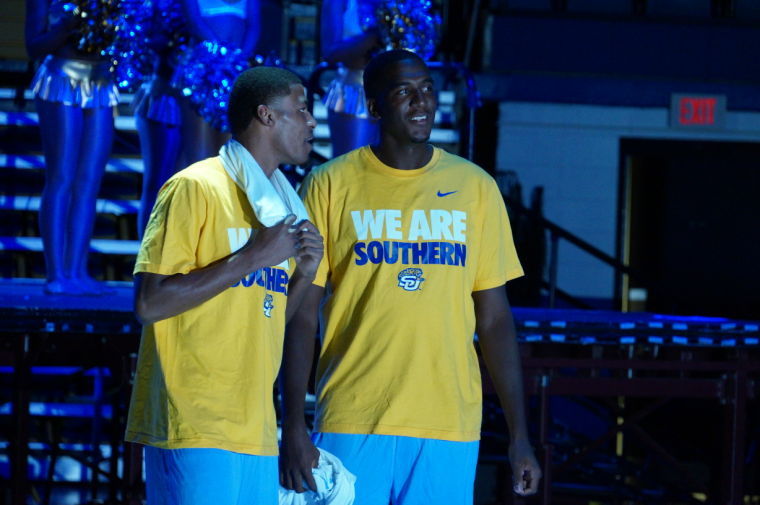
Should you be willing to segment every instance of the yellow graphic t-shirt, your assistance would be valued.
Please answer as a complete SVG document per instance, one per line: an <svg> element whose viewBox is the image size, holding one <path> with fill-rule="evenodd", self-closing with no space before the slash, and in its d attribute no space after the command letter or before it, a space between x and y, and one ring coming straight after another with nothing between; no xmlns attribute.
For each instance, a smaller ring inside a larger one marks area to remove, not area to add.
<svg viewBox="0 0 760 505"><path fill-rule="evenodd" d="M382 164L367 146L326 163L307 178L302 189L310 215L325 239L325 255L314 283L328 287L324 316L322 349L317 372L317 430L324 432L397 435L458 441L479 440L481 420L481 386L478 362L473 342L475 319L472 292L497 287L523 274L515 250L503 200L494 180L475 164L436 148L430 162L420 169L403 171Z"/></svg>
<svg viewBox="0 0 760 505"><path fill-rule="evenodd" d="M278 451L275 414L273 406L273 385L280 365L289 272L274 266L253 272L215 297L179 315L144 327L126 434L126 440L166 448L216 448L255 455L276 455ZM173 176L160 191L138 255L135 271L166 275L183 274L199 269L231 254L247 242L253 230L260 227L245 195L229 177L217 157L197 163Z"/></svg>

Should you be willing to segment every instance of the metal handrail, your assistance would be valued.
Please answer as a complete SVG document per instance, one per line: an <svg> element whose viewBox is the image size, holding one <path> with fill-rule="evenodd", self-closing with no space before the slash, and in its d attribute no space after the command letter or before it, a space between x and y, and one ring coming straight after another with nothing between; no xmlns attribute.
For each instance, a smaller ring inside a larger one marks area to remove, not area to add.
<svg viewBox="0 0 760 505"><path fill-rule="evenodd" d="M548 281L542 280L543 287L547 288L549 295L549 308L555 308L556 302L558 296L579 307L589 307L585 303L559 289L557 285L558 274L559 240L563 239L599 260L613 268L616 276L627 275L635 279L646 280L645 274L627 265L562 227L546 218L537 211L526 207L521 203L504 196L510 210L527 217L533 226L538 226L543 230L549 232L549 250Z"/></svg>

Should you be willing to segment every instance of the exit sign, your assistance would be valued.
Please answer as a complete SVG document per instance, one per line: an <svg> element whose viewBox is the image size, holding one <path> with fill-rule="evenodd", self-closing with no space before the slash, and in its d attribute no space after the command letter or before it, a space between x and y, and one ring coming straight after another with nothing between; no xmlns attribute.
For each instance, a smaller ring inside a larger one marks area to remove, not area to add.
<svg viewBox="0 0 760 505"><path fill-rule="evenodd" d="M726 97L722 95L705 95L673 94L671 98L670 122L672 128L687 129L720 129L724 128L726 109Z"/></svg>

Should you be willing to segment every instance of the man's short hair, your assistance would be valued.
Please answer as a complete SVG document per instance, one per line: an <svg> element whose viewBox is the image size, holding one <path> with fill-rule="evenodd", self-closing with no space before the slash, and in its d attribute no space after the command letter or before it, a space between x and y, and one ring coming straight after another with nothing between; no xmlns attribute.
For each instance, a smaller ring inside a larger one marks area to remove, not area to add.
<svg viewBox="0 0 760 505"><path fill-rule="evenodd" d="M268 105L277 98L287 96L291 92L290 87L295 84L302 84L301 79L291 71L278 67L260 66L243 71L236 79L230 94L227 111L231 133L235 136L245 130L256 115L259 105Z"/></svg>
<svg viewBox="0 0 760 505"><path fill-rule="evenodd" d="M363 83L366 97L377 100L381 98L388 88L387 73L387 68L392 65L398 62L411 60L418 61L424 65L424 60L417 54L408 50L398 49L380 53L371 59L364 70Z"/></svg>

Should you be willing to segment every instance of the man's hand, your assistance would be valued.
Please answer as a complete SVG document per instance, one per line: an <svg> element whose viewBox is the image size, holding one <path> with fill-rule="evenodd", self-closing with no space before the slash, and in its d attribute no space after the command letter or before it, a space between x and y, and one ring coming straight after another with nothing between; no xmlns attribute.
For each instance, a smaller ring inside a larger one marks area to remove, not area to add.
<svg viewBox="0 0 760 505"><path fill-rule="evenodd" d="M521 495L531 495L537 492L542 473L533 452L532 448L527 440L517 440L509 444L509 457L513 474L513 489L516 494Z"/></svg>
<svg viewBox="0 0 760 505"><path fill-rule="evenodd" d="M50 6L50 16L53 24L49 30L59 30L67 33L74 34L80 29L83 19L86 15L80 7L73 3L65 3L61 2Z"/></svg>
<svg viewBox="0 0 760 505"><path fill-rule="evenodd" d="M295 225L297 240L297 251L295 255L296 263L301 275L310 278L314 277L324 252L324 248L323 239L319 232L313 224L307 220L303 220Z"/></svg>
<svg viewBox="0 0 760 505"><path fill-rule="evenodd" d="M283 429L279 460L279 467L280 483L284 488L294 490L299 493L306 491L303 485L304 481L310 490L317 492L317 487L311 469L318 467L319 452L309 438L304 426L287 430Z"/></svg>
<svg viewBox="0 0 760 505"><path fill-rule="evenodd" d="M250 273L263 266L271 266L278 265L296 254L298 241L293 224L296 218L294 215L289 215L281 222L271 227L263 227L253 232L249 240L240 252L247 255L251 262Z"/></svg>

